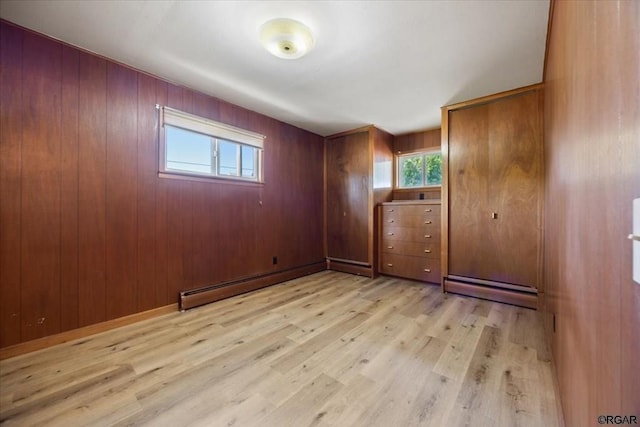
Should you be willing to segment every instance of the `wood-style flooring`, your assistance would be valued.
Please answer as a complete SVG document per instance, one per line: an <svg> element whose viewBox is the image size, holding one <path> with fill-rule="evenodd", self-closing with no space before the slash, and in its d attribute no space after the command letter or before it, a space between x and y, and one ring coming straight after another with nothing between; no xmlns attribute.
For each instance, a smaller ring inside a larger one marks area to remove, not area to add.
<svg viewBox="0 0 640 427"><path fill-rule="evenodd" d="M558 415L555 382L539 314L532 310L440 292L439 287L384 276L373 279L326 271L181 313L177 312L0 362L0 424L27 426L123 426L128 425L179 426L546 426L563 425Z"/></svg>

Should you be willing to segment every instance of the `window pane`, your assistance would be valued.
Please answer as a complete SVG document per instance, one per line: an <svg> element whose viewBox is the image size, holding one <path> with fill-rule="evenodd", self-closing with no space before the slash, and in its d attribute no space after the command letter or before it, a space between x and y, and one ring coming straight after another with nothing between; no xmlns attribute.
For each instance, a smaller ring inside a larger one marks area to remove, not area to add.
<svg viewBox="0 0 640 427"><path fill-rule="evenodd" d="M203 173L211 173L211 138L205 135L170 126L166 126L166 169Z"/></svg>
<svg viewBox="0 0 640 427"><path fill-rule="evenodd" d="M400 187L419 187L424 185L423 172L423 155L408 156L399 157L399 175Z"/></svg>
<svg viewBox="0 0 640 427"><path fill-rule="evenodd" d="M219 174L227 176L240 176L238 169L238 158L240 145L236 143L222 140L219 140L218 144L219 156Z"/></svg>
<svg viewBox="0 0 640 427"><path fill-rule="evenodd" d="M425 156L426 158L426 174L427 176L426 185L441 185L442 179L442 161L441 154L430 154Z"/></svg>
<svg viewBox="0 0 640 427"><path fill-rule="evenodd" d="M242 177L252 177L252 178L256 176L255 171L256 149L252 147L246 146L242 146Z"/></svg>

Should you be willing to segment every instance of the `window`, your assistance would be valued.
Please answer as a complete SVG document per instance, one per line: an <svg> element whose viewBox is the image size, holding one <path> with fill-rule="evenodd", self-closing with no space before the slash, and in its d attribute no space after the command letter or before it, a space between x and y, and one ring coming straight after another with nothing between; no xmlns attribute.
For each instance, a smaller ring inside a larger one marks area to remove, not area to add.
<svg viewBox="0 0 640 427"><path fill-rule="evenodd" d="M160 173L172 175L183 175L204 178L219 178L258 182L262 182L263 144L264 136L259 134L165 107L159 107L161 111L161 118L164 131L164 139L161 139Z"/></svg>
<svg viewBox="0 0 640 427"><path fill-rule="evenodd" d="M427 151L414 153L397 155L397 188L410 188L436 186L440 186L442 179L442 160L440 151Z"/></svg>

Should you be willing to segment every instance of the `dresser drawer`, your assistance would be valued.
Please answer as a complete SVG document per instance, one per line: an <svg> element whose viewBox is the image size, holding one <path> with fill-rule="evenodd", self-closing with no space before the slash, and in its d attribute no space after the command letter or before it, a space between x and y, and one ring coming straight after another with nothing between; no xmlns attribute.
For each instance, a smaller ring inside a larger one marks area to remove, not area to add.
<svg viewBox="0 0 640 427"><path fill-rule="evenodd" d="M441 205L422 205L416 204L414 205L383 205L383 215L398 215L433 217L440 217L441 209Z"/></svg>
<svg viewBox="0 0 640 427"><path fill-rule="evenodd" d="M410 242L418 242L422 243L429 242L440 242L440 228L432 226L430 227L405 227L389 226L385 225L383 228L381 237L382 241L393 240L400 240Z"/></svg>
<svg viewBox="0 0 640 427"><path fill-rule="evenodd" d="M436 259L431 259L413 256L391 254L383 253L380 259L380 273L387 274L396 276L437 283L441 282L440 267L440 260Z"/></svg>
<svg viewBox="0 0 640 427"><path fill-rule="evenodd" d="M425 258L435 258L439 259L441 250L439 241L412 242L399 240L393 240L383 239L380 244L380 252L385 253L401 255L410 255Z"/></svg>
<svg viewBox="0 0 640 427"><path fill-rule="evenodd" d="M397 226L414 227L431 226L439 228L440 226L440 216L427 217L423 216L395 215L385 215L383 218L383 226Z"/></svg>

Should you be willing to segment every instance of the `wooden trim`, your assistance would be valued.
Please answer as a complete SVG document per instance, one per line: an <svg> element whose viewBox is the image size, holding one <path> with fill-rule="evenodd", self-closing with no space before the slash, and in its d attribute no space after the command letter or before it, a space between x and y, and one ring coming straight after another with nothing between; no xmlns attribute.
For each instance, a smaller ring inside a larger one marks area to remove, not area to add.
<svg viewBox="0 0 640 427"><path fill-rule="evenodd" d="M394 157L400 155L406 155L418 153L435 153L440 152L440 147L436 146L432 147L420 148L414 148L416 149L401 151L403 150L394 151Z"/></svg>
<svg viewBox="0 0 640 427"><path fill-rule="evenodd" d="M310 274L322 271L326 269L325 261L278 272L231 282L224 283L214 286L185 291L180 292L180 310L186 310L220 300L290 280Z"/></svg>
<svg viewBox="0 0 640 427"><path fill-rule="evenodd" d="M545 225L545 206L546 171L544 133L544 102L545 92L543 87L537 91L538 98L539 120L540 137L541 139L539 146L540 153L539 154L541 160L539 165L540 169L540 182L538 188L538 229L543 231L539 234L537 277L537 289L540 299L544 298L545 283L544 282L544 267L545 239L544 235Z"/></svg>
<svg viewBox="0 0 640 427"><path fill-rule="evenodd" d="M474 285L452 280L445 278L443 282L443 291L448 292L455 293L484 299L501 302L524 307L536 310L538 307L538 298L536 294L524 293L479 285Z"/></svg>
<svg viewBox="0 0 640 427"><path fill-rule="evenodd" d="M457 103L442 107L443 111L449 111L490 102L499 99L517 95L527 92L542 89L544 86L544 82L531 85L506 91L481 97L470 100ZM446 134L443 121L441 129L442 135ZM448 118L447 123L448 125Z"/></svg>
<svg viewBox="0 0 640 427"><path fill-rule="evenodd" d="M415 205L441 205L441 199L419 199L417 200L398 200L389 202L385 202L381 203L381 206L394 205L404 205L408 204Z"/></svg>
<svg viewBox="0 0 640 427"><path fill-rule="evenodd" d="M555 5L555 0L550 0L549 10L548 15L548 20L546 36L545 51L543 66L543 76L542 81L544 82L546 81L546 77L548 58L549 48L551 36L553 16L553 13Z"/></svg>
<svg viewBox="0 0 640 427"><path fill-rule="evenodd" d="M368 145L369 149L368 158L368 172L367 205L367 218L368 224L367 228L368 232L367 239L368 245L367 260L370 265L373 265L374 261L374 243L376 239L374 239L374 167L377 133L375 127L371 126L368 129Z"/></svg>
<svg viewBox="0 0 640 427"><path fill-rule="evenodd" d="M253 187L264 187L264 181L254 181L232 178L228 178L217 176L206 177L180 173L166 172L158 172L158 178L171 179L187 181L191 181L220 184L220 183Z"/></svg>
<svg viewBox="0 0 640 427"><path fill-rule="evenodd" d="M327 269L335 271L345 272L351 274L360 275L373 278L374 276L374 268L370 266L364 266L343 262L327 259Z"/></svg>
<svg viewBox="0 0 640 427"><path fill-rule="evenodd" d="M328 250L328 210L327 205L328 198L327 194L328 188L327 153L327 138L323 138L323 143L323 207L322 211L323 215L323 232L322 236L323 242L323 255L326 259L329 255Z"/></svg>
<svg viewBox="0 0 640 427"><path fill-rule="evenodd" d="M178 304L174 303L169 305L130 315L107 321L71 330L45 337L17 344L0 349L0 360L4 360L13 357L53 346L117 328L170 313L178 311Z"/></svg>
<svg viewBox="0 0 640 427"><path fill-rule="evenodd" d="M441 193L441 273L443 278L448 275L448 208L448 168L449 146L448 130L449 124L449 110L446 106L441 108L441 140L442 170ZM441 284L443 292L444 290L444 278Z"/></svg>
<svg viewBox="0 0 640 427"><path fill-rule="evenodd" d="M350 130L330 135L325 137L325 139L332 139L354 134L365 132L369 132L374 126L372 125L369 125L365 126Z"/></svg>

